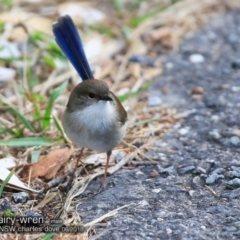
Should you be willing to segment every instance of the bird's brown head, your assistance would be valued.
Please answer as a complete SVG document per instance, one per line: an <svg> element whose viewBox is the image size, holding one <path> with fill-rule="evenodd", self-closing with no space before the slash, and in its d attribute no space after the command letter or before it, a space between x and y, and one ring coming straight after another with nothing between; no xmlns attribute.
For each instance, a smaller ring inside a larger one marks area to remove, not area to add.
<svg viewBox="0 0 240 240"><path fill-rule="evenodd" d="M91 105L96 103L101 100L108 101L113 101L113 100L110 95L110 91L108 85L104 81L92 79L91 80L87 80L80 83L75 87L71 93L67 106L67 110L68 112L72 112L77 110L81 110Z"/></svg>

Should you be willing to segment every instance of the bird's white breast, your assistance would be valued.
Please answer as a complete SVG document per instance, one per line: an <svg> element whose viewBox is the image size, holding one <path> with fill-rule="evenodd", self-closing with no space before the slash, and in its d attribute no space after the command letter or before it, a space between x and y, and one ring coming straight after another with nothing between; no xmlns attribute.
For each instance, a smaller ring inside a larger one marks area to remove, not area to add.
<svg viewBox="0 0 240 240"><path fill-rule="evenodd" d="M110 101L100 101L95 104L91 105L83 110L79 112L76 112L76 116L80 119L82 124L86 125L91 129L94 131L95 129L98 130L102 130L104 131L108 126L110 124L117 119L117 113L115 108Z"/></svg>
<svg viewBox="0 0 240 240"><path fill-rule="evenodd" d="M66 133L69 138L78 146L83 147L89 148L99 152L104 152L113 149L116 145L120 143L124 135L125 130L121 126L117 119L117 114L114 102L106 101L100 101L96 103L87 107L82 110L75 111L70 113L65 110L63 117L63 126Z"/></svg>

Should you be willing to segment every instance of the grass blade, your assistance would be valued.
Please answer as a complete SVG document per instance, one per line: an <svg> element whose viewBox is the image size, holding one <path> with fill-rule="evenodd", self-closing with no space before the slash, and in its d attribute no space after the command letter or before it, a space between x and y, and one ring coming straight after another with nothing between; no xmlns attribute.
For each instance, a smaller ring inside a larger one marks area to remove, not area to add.
<svg viewBox="0 0 240 240"><path fill-rule="evenodd" d="M53 115L52 114L54 122L56 127L61 135L61 136L64 140L65 142L69 142L68 141L65 137L65 135L62 127L57 118Z"/></svg>
<svg viewBox="0 0 240 240"><path fill-rule="evenodd" d="M0 140L0 146L23 146L27 147L36 146L49 146L54 142L40 137L33 137L31 138L20 138L5 140Z"/></svg>
<svg viewBox="0 0 240 240"><path fill-rule="evenodd" d="M3 102L3 105L7 107L9 112L17 117L22 123L22 124L32 132L35 133L35 131L31 124L22 114L12 107L8 105L9 104Z"/></svg>
<svg viewBox="0 0 240 240"><path fill-rule="evenodd" d="M15 171L15 169L14 167L7 177L3 182L0 187L0 199L2 196L2 194L5 187L6 186L13 175Z"/></svg>
<svg viewBox="0 0 240 240"><path fill-rule="evenodd" d="M56 99L66 90L68 83L68 81L66 81L64 82L50 94L50 98L45 112L44 117L43 124L44 122L44 128L48 127L50 124L50 120L51 120L50 118L52 110L53 105Z"/></svg>
<svg viewBox="0 0 240 240"><path fill-rule="evenodd" d="M123 14L124 9L122 0L113 0L113 3L118 14L121 14L119 15Z"/></svg>
<svg viewBox="0 0 240 240"><path fill-rule="evenodd" d="M133 92L128 93L120 96L118 96L118 98L121 103L132 97L134 97L138 95L149 88L150 87L152 83L149 81L150 82L146 82L144 86L138 90Z"/></svg>

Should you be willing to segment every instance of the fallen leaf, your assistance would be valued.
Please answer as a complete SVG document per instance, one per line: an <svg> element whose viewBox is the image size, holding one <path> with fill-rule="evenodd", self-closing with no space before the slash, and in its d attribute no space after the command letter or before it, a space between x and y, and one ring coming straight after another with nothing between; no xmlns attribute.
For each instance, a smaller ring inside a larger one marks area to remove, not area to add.
<svg viewBox="0 0 240 240"><path fill-rule="evenodd" d="M24 179L28 179L30 175L32 180L38 177L41 178L46 181L52 179L56 175L58 171L62 166L62 165L66 163L72 154L74 149L70 148L63 148L61 149L57 149L53 150L46 155L45 156L41 156L37 163L27 165L23 168L19 175Z"/></svg>
<svg viewBox="0 0 240 240"><path fill-rule="evenodd" d="M38 193L40 191L35 190L25 186L25 184L15 175L13 175L10 179L7 185L7 187L14 189L16 189L21 190L19 191L26 190L34 193ZM7 169L1 166L0 169L0 180L3 181L5 180L10 173L11 172Z"/></svg>
<svg viewBox="0 0 240 240"><path fill-rule="evenodd" d="M11 169L16 166L16 159L14 157L10 156L8 157L7 157L0 159L0 166L5 168L7 169Z"/></svg>

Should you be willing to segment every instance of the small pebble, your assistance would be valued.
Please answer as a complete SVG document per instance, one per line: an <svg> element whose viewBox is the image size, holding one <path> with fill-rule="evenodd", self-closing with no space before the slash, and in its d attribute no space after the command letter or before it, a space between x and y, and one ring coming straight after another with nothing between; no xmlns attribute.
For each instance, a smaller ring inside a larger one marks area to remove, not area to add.
<svg viewBox="0 0 240 240"><path fill-rule="evenodd" d="M215 123L219 122L220 117L216 115L212 115L210 119L211 121Z"/></svg>
<svg viewBox="0 0 240 240"><path fill-rule="evenodd" d="M155 170L154 170L150 173L150 177L157 177L159 175L157 171Z"/></svg>
<svg viewBox="0 0 240 240"><path fill-rule="evenodd" d="M211 172L214 173L221 174L225 171L224 170L223 168L218 168L213 171Z"/></svg>
<svg viewBox="0 0 240 240"><path fill-rule="evenodd" d="M221 131L221 135L224 137L228 137L229 138L233 136L234 136L234 129L230 128L226 128L228 129L225 129Z"/></svg>
<svg viewBox="0 0 240 240"><path fill-rule="evenodd" d="M162 93L164 94L168 93L169 89L166 87L162 87L161 90Z"/></svg>
<svg viewBox="0 0 240 240"><path fill-rule="evenodd" d="M144 175L144 173L143 172L139 170L140 171L138 171L134 174L139 175Z"/></svg>
<svg viewBox="0 0 240 240"><path fill-rule="evenodd" d="M225 173L226 177L231 178L240 178L240 168L233 166L231 166L232 171L229 171Z"/></svg>
<svg viewBox="0 0 240 240"><path fill-rule="evenodd" d="M186 134L189 132L190 128L188 127L184 127L186 128L182 128L178 130L178 133L182 136L188 135Z"/></svg>
<svg viewBox="0 0 240 240"><path fill-rule="evenodd" d="M228 43L232 45L240 43L239 42L239 36L238 35L234 33L230 33L227 37L226 39Z"/></svg>
<svg viewBox="0 0 240 240"><path fill-rule="evenodd" d="M228 182L228 186L231 187L236 188L240 187L240 179L239 178L235 178L233 179Z"/></svg>
<svg viewBox="0 0 240 240"><path fill-rule="evenodd" d="M204 226L199 227L203 230L206 230L206 227Z"/></svg>
<svg viewBox="0 0 240 240"><path fill-rule="evenodd" d="M189 56L189 61L192 63L200 63L205 61L205 59L203 55L199 54L193 54Z"/></svg>
<svg viewBox="0 0 240 240"><path fill-rule="evenodd" d="M32 211L28 209L23 212L26 217L44 217L42 215L37 212Z"/></svg>
<svg viewBox="0 0 240 240"><path fill-rule="evenodd" d="M238 159L233 159L230 163L231 166L235 166L240 167L240 160Z"/></svg>
<svg viewBox="0 0 240 240"><path fill-rule="evenodd" d="M201 174L201 173L205 174L208 173L212 165L211 163L205 161L201 161L198 165L196 169L196 172Z"/></svg>
<svg viewBox="0 0 240 240"><path fill-rule="evenodd" d="M192 190L190 190L189 189L188 193L192 198L195 194L196 196L196 191Z"/></svg>
<svg viewBox="0 0 240 240"><path fill-rule="evenodd" d="M192 181L193 187L196 188L200 187L201 185L201 180L200 176L195 176Z"/></svg>
<svg viewBox="0 0 240 240"><path fill-rule="evenodd" d="M204 95L198 94L192 94L192 98L193 100L198 101L202 100L203 96Z"/></svg>
<svg viewBox="0 0 240 240"><path fill-rule="evenodd" d="M200 94L200 95L204 94L204 89L202 87L198 86L197 86L193 88L192 89L191 93L194 94Z"/></svg>
<svg viewBox="0 0 240 240"><path fill-rule="evenodd" d="M162 101L160 97L156 96L150 96L148 99L148 106L152 107L161 105L162 103Z"/></svg>
<svg viewBox="0 0 240 240"><path fill-rule="evenodd" d="M145 200L143 200L139 202L140 205L145 206L149 205L149 203Z"/></svg>
<svg viewBox="0 0 240 240"><path fill-rule="evenodd" d="M1 199L0 202L0 212L4 212L5 210L10 209L11 211L12 207L10 203L7 199Z"/></svg>
<svg viewBox="0 0 240 240"><path fill-rule="evenodd" d="M210 138L210 139L217 140L218 140L222 137L219 131L220 130L215 129L211 131L208 133L208 134Z"/></svg>
<svg viewBox="0 0 240 240"><path fill-rule="evenodd" d="M152 189L152 192L157 193L161 192L163 190L160 188L156 189Z"/></svg>
<svg viewBox="0 0 240 240"><path fill-rule="evenodd" d="M204 101L204 102L206 106L206 107L211 108L216 108L220 106L221 104L220 105L220 100L216 97L212 96L214 97L206 97Z"/></svg>
<svg viewBox="0 0 240 240"><path fill-rule="evenodd" d="M185 174L192 172L194 169L195 171L195 166L190 165L190 166L183 167L178 169L178 173L182 175Z"/></svg>
<svg viewBox="0 0 240 240"><path fill-rule="evenodd" d="M231 178L240 178L240 171L230 171L226 172L225 176L226 174L226 177L233 179Z"/></svg>
<svg viewBox="0 0 240 240"><path fill-rule="evenodd" d="M163 173L167 173L169 175L175 175L176 173L176 171L174 167L172 166L165 168L161 168L163 167L158 166L159 172L165 174Z"/></svg>
<svg viewBox="0 0 240 240"><path fill-rule="evenodd" d="M211 185L218 181L218 179L222 179L225 177L221 174L216 173L218 172L212 172L208 178L206 180L206 184Z"/></svg>
<svg viewBox="0 0 240 240"><path fill-rule="evenodd" d="M231 166L231 169L234 171L238 171L240 175L240 168L239 168L235 166Z"/></svg>
<svg viewBox="0 0 240 240"><path fill-rule="evenodd" d="M236 188L238 189L233 189L233 190L229 192L225 192L222 194L221 195L222 198L235 199L236 199L240 198L240 188Z"/></svg>
<svg viewBox="0 0 240 240"><path fill-rule="evenodd" d="M232 70L233 69L240 69L240 61L235 61L231 63Z"/></svg>
<svg viewBox="0 0 240 240"><path fill-rule="evenodd" d="M12 194L12 198L15 203L22 203L22 204L27 202L29 199L30 198L28 193L24 192L18 192L20 193L16 193Z"/></svg>
<svg viewBox="0 0 240 240"><path fill-rule="evenodd" d="M167 69L172 69L174 66L175 65L171 62L167 62L165 65Z"/></svg>
<svg viewBox="0 0 240 240"><path fill-rule="evenodd" d="M230 141L232 145L237 146L239 145L240 141L239 137L235 136L234 136L230 138Z"/></svg>

